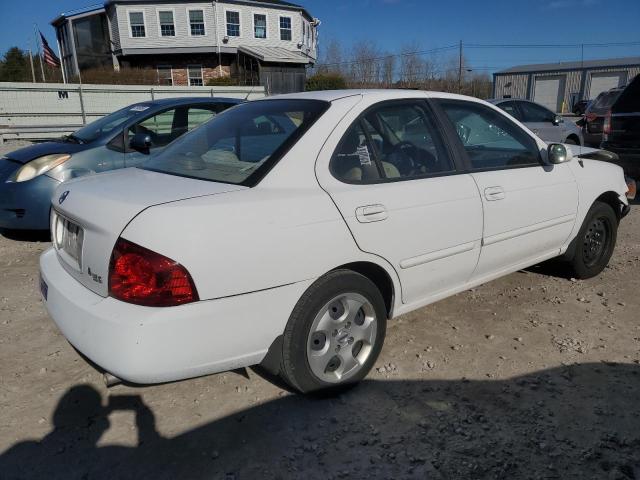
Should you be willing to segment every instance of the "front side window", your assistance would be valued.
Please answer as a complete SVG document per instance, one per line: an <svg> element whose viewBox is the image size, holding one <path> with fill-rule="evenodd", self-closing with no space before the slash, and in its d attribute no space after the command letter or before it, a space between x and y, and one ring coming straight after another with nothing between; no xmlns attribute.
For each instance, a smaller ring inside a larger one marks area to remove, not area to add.
<svg viewBox="0 0 640 480"><path fill-rule="evenodd" d="M175 27L174 22L173 11L159 11L158 15L159 17L160 28L160 32L161 36L166 37L171 37L175 36Z"/></svg>
<svg viewBox="0 0 640 480"><path fill-rule="evenodd" d="M202 10L190 10L189 12L190 32L192 36L204 36L205 34L204 14Z"/></svg>
<svg viewBox="0 0 640 480"><path fill-rule="evenodd" d="M202 66L188 66L188 78L190 86L203 86L203 81Z"/></svg>
<svg viewBox="0 0 640 480"><path fill-rule="evenodd" d="M226 11L227 31L227 36L232 37L240 37L240 13L235 11Z"/></svg>
<svg viewBox="0 0 640 480"><path fill-rule="evenodd" d="M445 112L459 136L471 164L473 170L498 169L513 167L540 165L540 153L536 142L532 137L505 116L494 110L478 103L472 102L449 100L439 100L438 102Z"/></svg>
<svg viewBox="0 0 640 480"><path fill-rule="evenodd" d="M522 113L522 122L552 122L555 118L555 114L549 110L541 106L528 102L520 102L519 108L521 109Z"/></svg>
<svg viewBox="0 0 640 480"><path fill-rule="evenodd" d="M172 67L170 65L157 66L158 80L158 84L162 85L173 86Z"/></svg>
<svg viewBox="0 0 640 480"><path fill-rule="evenodd" d="M176 114L178 109L172 108L142 120L131 126L127 131L125 137L125 145L128 145L135 134L143 134L148 135L151 139L153 147L164 147L184 133L186 129L184 125L178 125L177 119L182 117Z"/></svg>
<svg viewBox="0 0 640 480"><path fill-rule="evenodd" d="M196 130L185 135L145 163L144 168L165 173L206 180L254 186L324 112L329 107L328 103L315 100L262 100L239 105L216 116Z"/></svg>
<svg viewBox="0 0 640 480"><path fill-rule="evenodd" d="M280 36L281 40L286 41L292 41L292 22L290 17L280 17L279 24L280 22Z"/></svg>
<svg viewBox="0 0 640 480"><path fill-rule="evenodd" d="M129 19L131 31L131 36L135 38L145 37L146 33L144 20L144 16L143 12L129 12Z"/></svg>
<svg viewBox="0 0 640 480"><path fill-rule="evenodd" d="M351 183L368 183L381 179L394 180L422 178L452 172L455 168L434 122L433 117L421 104L413 102L407 103L380 106L364 115L350 128L341 142L331 161L330 169L338 179Z"/></svg>
<svg viewBox="0 0 640 480"><path fill-rule="evenodd" d="M254 14L254 34L255 38L267 39L267 19L266 15L262 14Z"/></svg>

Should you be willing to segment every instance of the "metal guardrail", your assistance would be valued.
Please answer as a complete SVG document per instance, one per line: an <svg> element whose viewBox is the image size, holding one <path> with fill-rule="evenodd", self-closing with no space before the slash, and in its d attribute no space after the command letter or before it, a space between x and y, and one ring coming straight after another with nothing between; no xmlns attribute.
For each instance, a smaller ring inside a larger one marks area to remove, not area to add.
<svg viewBox="0 0 640 480"><path fill-rule="evenodd" d="M133 103L166 98L190 96L201 97L223 97L240 98L248 100L265 97L265 87L179 87L157 86L115 85L92 85L0 82L0 143L12 139L43 140L53 138L65 133L70 133L90 122Z"/></svg>

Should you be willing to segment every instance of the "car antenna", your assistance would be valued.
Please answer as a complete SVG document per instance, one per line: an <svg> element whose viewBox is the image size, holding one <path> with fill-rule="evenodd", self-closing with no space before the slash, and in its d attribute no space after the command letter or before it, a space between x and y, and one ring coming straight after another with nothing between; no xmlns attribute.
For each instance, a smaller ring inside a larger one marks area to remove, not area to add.
<svg viewBox="0 0 640 480"><path fill-rule="evenodd" d="M250 95L253 93L255 86L252 86L250 91L249 91L244 99L246 101L248 101Z"/></svg>

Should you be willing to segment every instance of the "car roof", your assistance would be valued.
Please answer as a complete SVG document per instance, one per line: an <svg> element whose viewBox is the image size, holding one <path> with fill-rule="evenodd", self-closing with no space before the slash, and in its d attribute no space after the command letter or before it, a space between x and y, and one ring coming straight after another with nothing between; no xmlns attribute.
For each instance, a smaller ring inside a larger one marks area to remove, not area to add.
<svg viewBox="0 0 640 480"><path fill-rule="evenodd" d="M480 102L478 98L461 95L441 92L410 89L349 89L345 90L331 90L295 93L266 97L257 101L262 101L276 99L322 100L320 101L332 102L344 98L356 96L369 97L374 97L380 101L387 100L413 98L445 98L471 100Z"/></svg>

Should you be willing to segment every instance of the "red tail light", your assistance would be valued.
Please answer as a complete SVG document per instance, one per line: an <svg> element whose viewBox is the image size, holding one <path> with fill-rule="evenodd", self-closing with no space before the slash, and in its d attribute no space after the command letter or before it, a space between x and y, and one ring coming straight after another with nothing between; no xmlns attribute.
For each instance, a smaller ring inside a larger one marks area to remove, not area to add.
<svg viewBox="0 0 640 480"><path fill-rule="evenodd" d="M592 122L597 119L597 115L594 113L589 112L589 113L586 114L586 119L588 122Z"/></svg>
<svg viewBox="0 0 640 480"><path fill-rule="evenodd" d="M603 132L606 136L607 135L611 134L612 127L611 123L612 121L611 114L612 116L610 109L606 114L604 120L603 128Z"/></svg>
<svg viewBox="0 0 640 480"><path fill-rule="evenodd" d="M110 261L109 276L109 295L125 302L146 306L161 307L175 306L200 300L189 272L180 264L168 258L119 237L115 245Z"/></svg>

